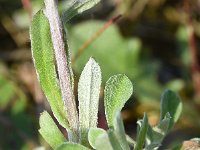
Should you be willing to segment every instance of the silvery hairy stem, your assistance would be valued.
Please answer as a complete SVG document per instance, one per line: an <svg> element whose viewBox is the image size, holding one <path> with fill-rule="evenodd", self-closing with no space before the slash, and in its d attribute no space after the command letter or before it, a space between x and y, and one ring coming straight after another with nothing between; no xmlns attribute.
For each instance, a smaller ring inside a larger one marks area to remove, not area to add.
<svg viewBox="0 0 200 150"><path fill-rule="evenodd" d="M67 60L68 59L66 53L66 48L64 40L63 28L61 20L58 11L58 4L57 0L44 0L45 4L45 14L49 20L51 33L52 40L55 53L55 57L57 65L58 74L60 85L62 96L64 102L65 110L67 114L68 120L72 131L76 135L72 135L74 136L78 135L78 115L76 107L76 104L73 92L73 88L71 84L69 64ZM68 137L70 141L71 140L75 142L74 139L77 140L77 137Z"/></svg>

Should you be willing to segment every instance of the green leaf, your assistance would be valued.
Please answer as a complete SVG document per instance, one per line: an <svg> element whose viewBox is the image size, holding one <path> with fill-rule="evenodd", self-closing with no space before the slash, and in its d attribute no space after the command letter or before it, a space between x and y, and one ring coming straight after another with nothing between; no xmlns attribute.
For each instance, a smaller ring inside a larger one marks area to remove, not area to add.
<svg viewBox="0 0 200 150"><path fill-rule="evenodd" d="M86 65L80 77L80 79L78 85L78 90L79 110L79 118L81 134L81 139L83 143L87 141L87 134L90 127L96 127L97 125L97 117L98 109L99 97L101 81L101 71L99 66L95 61L94 59L90 58L90 59Z"/></svg>
<svg viewBox="0 0 200 150"><path fill-rule="evenodd" d="M106 85L104 93L104 100L105 110L107 122L109 127L113 126L116 113L116 112L121 111L122 108L126 102L130 97L133 91L133 87L131 82L128 78L127 76L119 74L120 75L115 75L110 78L106 83Z"/></svg>
<svg viewBox="0 0 200 150"><path fill-rule="evenodd" d="M113 129L109 129L108 132L109 140L112 146L113 150L123 150L120 144L118 139L117 138L115 133Z"/></svg>
<svg viewBox="0 0 200 150"><path fill-rule="evenodd" d="M127 142L126 137L126 136L123 123L121 116L121 114L122 113L118 112L116 114L115 124L114 122L114 127L115 131L114 129L117 138L123 150L129 150L130 148Z"/></svg>
<svg viewBox="0 0 200 150"><path fill-rule="evenodd" d="M135 146L134 150L142 150L145 143L145 141L148 129L148 118L146 114L147 113L144 113L144 117L143 118L141 126L139 123L140 127L139 132L137 136L136 146Z"/></svg>
<svg viewBox="0 0 200 150"><path fill-rule="evenodd" d="M66 142L58 146L55 150L91 150L89 148L85 147L84 146L79 144L73 143L69 142L71 143L68 142Z"/></svg>
<svg viewBox="0 0 200 150"><path fill-rule="evenodd" d="M134 147L136 145L136 141L135 141L128 135L126 135L126 139L129 144L130 145Z"/></svg>
<svg viewBox="0 0 200 150"><path fill-rule="evenodd" d="M15 88L12 82L8 80L1 74L0 75L0 109L2 109L2 110L7 107L12 99L12 97L16 96L15 95Z"/></svg>
<svg viewBox="0 0 200 150"><path fill-rule="evenodd" d="M7 79L7 75L2 72L1 72L1 68L0 70L0 109L3 110L7 108L11 109L11 113L12 115L22 113L25 109L27 105L27 100L26 96L22 90L20 88L15 82L8 78ZM2 67L0 63L0 69L1 67Z"/></svg>
<svg viewBox="0 0 200 150"><path fill-rule="evenodd" d="M52 148L55 148L62 143L66 141L65 137L64 136L58 128L57 126L51 117L48 113L48 112L45 111L41 114L39 122L40 123L40 127L39 131L42 136L46 141Z"/></svg>
<svg viewBox="0 0 200 150"><path fill-rule="evenodd" d="M96 142L99 136L104 135L102 134L106 134L106 131L100 128L90 128L88 134L88 139L91 146L95 149L96 149Z"/></svg>
<svg viewBox="0 0 200 150"><path fill-rule="evenodd" d="M31 26L30 34L31 36L31 40L32 54L34 63L40 83L45 94L50 104L52 110L56 118L61 125L66 128L69 128L68 121L66 117L66 114L64 110L64 104L62 100L61 93L57 77L54 61L54 57L53 46L51 38L50 28L48 20L44 14L42 9L34 16Z"/></svg>
<svg viewBox="0 0 200 150"><path fill-rule="evenodd" d="M182 111L182 105L180 97L172 91L168 90L167 90L162 94L161 101L161 109L160 120L163 120L166 114L169 112L172 119L170 119L170 123L169 128L170 130L173 126L175 122L176 123L180 116Z"/></svg>
<svg viewBox="0 0 200 150"><path fill-rule="evenodd" d="M141 73L146 75L146 69L142 69L139 62L140 58L141 48L141 43L139 39L135 38L128 39L124 39L119 32L117 25L112 25L87 47L84 50L81 54L75 61L73 67L75 71L79 74L81 74L82 69L84 65L88 60L91 56L94 57L97 62L101 65L102 75L102 82L105 84L109 77L118 73L126 74L130 78L134 79L140 77L141 79ZM89 39L91 39L98 30L103 27L106 22L94 21L86 21L73 26L69 31L69 46L72 51L72 55L77 55L77 50ZM111 56L107 54L112 54L112 59L109 57ZM147 77L144 78L149 78L149 76ZM137 83L140 84L140 82Z"/></svg>
<svg viewBox="0 0 200 150"><path fill-rule="evenodd" d="M167 133L169 128L171 117L169 113L167 113L163 119L164 120L161 120L159 124L153 128L154 130L155 131L156 131L163 135Z"/></svg>
<svg viewBox="0 0 200 150"><path fill-rule="evenodd" d="M102 134L106 134L106 131L100 128L90 128L88 134L88 139L91 146L95 149L96 149L96 142L99 136L104 135Z"/></svg>
<svg viewBox="0 0 200 150"><path fill-rule="evenodd" d="M168 132L170 121L171 118L169 113L168 112L165 116L165 118L161 121L160 122L157 126L156 126L152 128L149 124L147 135L147 143L145 147L146 150L149 150L156 149L160 146L162 141Z"/></svg>
<svg viewBox="0 0 200 150"><path fill-rule="evenodd" d="M109 141L108 135L106 131L100 128L90 128L88 134L88 139L90 144L94 149L99 150L105 149L108 150L113 150L111 145Z"/></svg>
<svg viewBox="0 0 200 150"><path fill-rule="evenodd" d="M66 1L66 5L69 5L66 7L68 7L67 11L64 12L63 16L63 20L66 22L70 20L70 19L76 15L81 13L91 8L96 5L96 4L100 2L100 0L81 0L71 1L73 0L69 1L70 0ZM70 8L69 6L70 4Z"/></svg>

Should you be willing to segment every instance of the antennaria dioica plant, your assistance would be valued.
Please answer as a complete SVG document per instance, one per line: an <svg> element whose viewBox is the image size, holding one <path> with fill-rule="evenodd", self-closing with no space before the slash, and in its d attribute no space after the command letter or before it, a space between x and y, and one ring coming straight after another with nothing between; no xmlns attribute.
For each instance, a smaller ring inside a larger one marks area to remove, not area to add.
<svg viewBox="0 0 200 150"><path fill-rule="evenodd" d="M126 102L131 96L133 91L133 87L131 82L126 75L120 74L110 77L106 84L104 92L104 102L106 118L109 127L108 132L102 129L97 127L97 118L100 88L101 84L101 69L97 62L92 58L89 59L83 70L78 83L78 94L79 106L77 111L74 93L74 83L73 74L71 66L70 54L67 42L66 33L64 32L63 25L65 21L70 19L75 15L84 11L92 7L100 1L98 0L84 0L67 3L71 5L64 11L62 19L58 12L58 2L55 0L44 0L44 6L33 18L30 31L32 52L34 63L41 86L49 102L53 113L59 124L67 130L68 138L66 139L46 110L40 115L40 127L39 131L42 136L53 149L60 150L80 149L83 150L91 149L104 150L127 150L132 149L139 150L143 149L148 150L157 149L161 144L164 137L177 121L180 115L182 108L182 104L179 97L174 92L167 90L164 92L161 98L161 108L160 121L158 125L154 127L151 127L148 122L147 114L145 112L143 119L138 121L138 128L136 141L130 138L125 132L123 123L120 112Z"/></svg>

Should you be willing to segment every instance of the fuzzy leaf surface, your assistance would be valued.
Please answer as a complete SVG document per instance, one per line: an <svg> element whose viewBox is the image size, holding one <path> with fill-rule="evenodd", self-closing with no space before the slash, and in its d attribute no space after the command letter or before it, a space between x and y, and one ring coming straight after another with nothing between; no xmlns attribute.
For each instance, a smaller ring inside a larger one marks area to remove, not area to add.
<svg viewBox="0 0 200 150"><path fill-rule="evenodd" d="M65 137L64 136L58 128L57 126L51 117L48 113L49 112L44 111L41 115L39 120L40 126L40 127L39 131L42 136L46 141L52 148L56 148L59 145L66 141Z"/></svg>
<svg viewBox="0 0 200 150"><path fill-rule="evenodd" d="M160 120L163 120L164 119L166 114L169 113L171 117L170 122L169 128L170 130L173 126L175 122L176 123L180 116L182 111L182 105L180 97L175 93L173 91L167 90L162 94L161 101L161 109Z"/></svg>
<svg viewBox="0 0 200 150"><path fill-rule="evenodd" d="M145 112L142 122L141 126L139 123L140 127L139 132L137 136L136 146L135 146L134 150L142 150L145 143L145 141L148 129L148 119L146 114Z"/></svg>
<svg viewBox="0 0 200 150"><path fill-rule="evenodd" d="M116 135L114 130L110 129L108 131L109 140L112 146L113 150L123 150Z"/></svg>
<svg viewBox="0 0 200 150"><path fill-rule="evenodd" d="M89 128L98 126L97 125L97 117L98 111L99 97L101 81L101 71L99 66L95 61L94 59L90 58L90 59L84 68L84 69L80 77L80 79L78 85L78 90L79 110L79 118L81 134L81 138L83 141L84 142L87 137L89 136L87 136Z"/></svg>
<svg viewBox="0 0 200 150"><path fill-rule="evenodd" d="M113 149L109 140L109 139L108 135L106 131L100 128L90 128L89 132L88 133L88 139L90 144L94 149L99 150L105 149L108 150L113 150Z"/></svg>
<svg viewBox="0 0 200 150"><path fill-rule="evenodd" d="M151 150L158 149L158 148L161 144L162 141L168 132L169 127L170 123L170 120L171 118L169 113L168 112L165 116L165 118L161 121L160 122L157 126L156 126L152 128L149 124L147 135L147 142L145 148L147 150Z"/></svg>
<svg viewBox="0 0 200 150"><path fill-rule="evenodd" d="M120 75L115 75L110 78L106 83L106 86L104 92L104 101L106 117L107 122L109 127L113 127L114 125L114 121L116 113L121 110L126 102L130 97L131 96L133 91L133 87L131 82L128 78L127 76L119 74Z"/></svg>
<svg viewBox="0 0 200 150"><path fill-rule="evenodd" d="M80 14L87 10L91 8L100 2L100 0L77 0L73 1L72 0L64 2L63 6L64 5L68 5L65 8L66 10L63 15L63 20L67 22L68 21L73 17L78 14Z"/></svg>
<svg viewBox="0 0 200 150"><path fill-rule="evenodd" d="M52 110L56 118L61 125L66 128L69 128L68 122L65 111L64 110L64 104L62 100L61 93L57 77L54 61L54 57L53 46L51 38L50 28L48 20L45 15L44 16L43 10L40 10L34 17L31 24L31 29L30 31L31 39L32 55L34 64L36 69L37 75L43 91L47 98L50 104Z"/></svg>
<svg viewBox="0 0 200 150"><path fill-rule="evenodd" d="M97 147L97 142L99 139L99 137L105 134L107 134L106 131L100 128L90 128L88 134L88 139L91 146L95 149L97 149L98 145Z"/></svg>
<svg viewBox="0 0 200 150"><path fill-rule="evenodd" d="M115 131L114 129L117 138L123 150L130 150L130 148L126 139L126 135L124 127L122 117L121 119L121 114L122 113L118 112L117 111L116 116L114 127Z"/></svg>

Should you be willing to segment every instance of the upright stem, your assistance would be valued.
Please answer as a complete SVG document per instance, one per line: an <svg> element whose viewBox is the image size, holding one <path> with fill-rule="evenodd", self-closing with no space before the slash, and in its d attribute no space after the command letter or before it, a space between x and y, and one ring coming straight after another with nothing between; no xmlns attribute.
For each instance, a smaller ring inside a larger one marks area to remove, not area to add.
<svg viewBox="0 0 200 150"><path fill-rule="evenodd" d="M74 135L70 135L69 131L68 133L68 137L70 141L77 142L78 130L78 115L72 86L70 70L66 54L66 49L64 41L63 27L62 24L58 11L57 0L44 0L45 4L45 14L49 20L51 33L52 40L55 53L55 57L57 65L59 79L61 90L63 101L64 101L65 109L68 118L69 124Z"/></svg>

